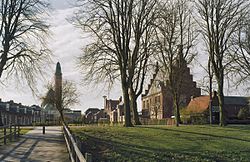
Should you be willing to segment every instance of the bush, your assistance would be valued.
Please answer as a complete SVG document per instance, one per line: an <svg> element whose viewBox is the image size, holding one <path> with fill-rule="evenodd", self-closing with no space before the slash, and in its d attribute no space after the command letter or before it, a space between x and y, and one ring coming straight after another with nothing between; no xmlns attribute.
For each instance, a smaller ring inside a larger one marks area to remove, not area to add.
<svg viewBox="0 0 250 162"><path fill-rule="evenodd" d="M180 111L181 122L184 124L190 124L191 122L191 118L190 114L191 114L186 108L182 108Z"/></svg>
<svg viewBox="0 0 250 162"><path fill-rule="evenodd" d="M239 112L238 113L237 118L238 116L238 119L244 120L248 118L249 116L249 108L241 108Z"/></svg>
<svg viewBox="0 0 250 162"><path fill-rule="evenodd" d="M207 115L206 115L202 113L195 113L197 114L192 114L190 115L190 119L192 124L199 124L197 125L202 124L207 124L208 123L208 119Z"/></svg>
<svg viewBox="0 0 250 162"><path fill-rule="evenodd" d="M195 113L187 110L187 108L183 108L180 110L181 120L183 124L207 124L209 121L209 114L208 110L205 111L201 113Z"/></svg>
<svg viewBox="0 0 250 162"><path fill-rule="evenodd" d="M98 121L98 125L109 125L110 123L109 119L105 118L100 118Z"/></svg>

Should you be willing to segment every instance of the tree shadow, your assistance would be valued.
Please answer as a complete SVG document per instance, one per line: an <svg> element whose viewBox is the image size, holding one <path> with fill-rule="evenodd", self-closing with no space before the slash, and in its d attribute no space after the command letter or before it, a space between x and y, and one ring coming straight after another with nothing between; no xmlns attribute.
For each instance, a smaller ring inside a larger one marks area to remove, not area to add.
<svg viewBox="0 0 250 162"><path fill-rule="evenodd" d="M82 151L83 153L88 152L92 153L94 156L93 160L97 162L102 161L143 161L146 159L149 161L186 161L187 159L186 158L196 159L194 158L199 157L205 161L207 160L212 161L221 161L221 159L215 155L202 154L201 152L191 151L194 150L200 150L199 146L198 145L190 147L185 151L183 150L176 150L175 148L171 149L160 148L156 148L148 146L141 146L141 145L122 142L95 137L84 133L84 134L87 138L87 140L86 141L82 143ZM115 153L119 155L122 155L122 157L126 157L125 159L123 158L119 158L119 156L111 155L107 158L107 153Z"/></svg>
<svg viewBox="0 0 250 162"><path fill-rule="evenodd" d="M147 128L166 131L172 132L185 133L189 134L198 135L207 136L217 138L227 139L236 140L244 142L250 142L250 140L246 139L236 138L238 137L232 137L220 135L216 135L207 133L195 132L176 129L171 129L164 127L165 128L159 127L137 127L143 129L143 128Z"/></svg>
<svg viewBox="0 0 250 162"><path fill-rule="evenodd" d="M60 144L65 143L64 139L61 137L64 135L60 134L62 135L44 134L46 135L39 133L35 133L33 134L26 134L21 136L20 141L18 144L9 150L8 151L4 151L4 153L2 157L0 157L0 161L6 161L9 157L11 158L18 159L23 162L30 161L29 158L32 153L37 146L38 143L40 142L44 142L56 144ZM37 160L31 160L34 161L43 161L43 159L39 159ZM2 146L3 148L3 149L7 146Z"/></svg>

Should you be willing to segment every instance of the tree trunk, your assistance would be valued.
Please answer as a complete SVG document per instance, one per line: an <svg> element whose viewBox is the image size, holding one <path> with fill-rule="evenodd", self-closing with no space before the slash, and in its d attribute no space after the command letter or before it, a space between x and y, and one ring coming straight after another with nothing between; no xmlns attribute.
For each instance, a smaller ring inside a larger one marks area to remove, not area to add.
<svg viewBox="0 0 250 162"><path fill-rule="evenodd" d="M174 113L176 122L176 126L178 127L180 123L181 120L180 119L179 103L177 102L179 102L176 95L174 95Z"/></svg>
<svg viewBox="0 0 250 162"><path fill-rule="evenodd" d="M125 121L124 126L127 127L132 127L133 125L131 121L131 118L130 105L128 90L128 88L125 82L123 81L121 82L123 83L122 86L123 93L124 103L125 119Z"/></svg>
<svg viewBox="0 0 250 162"><path fill-rule="evenodd" d="M133 117L135 126L136 125L141 125L141 121L140 123L137 107L137 103L136 99L137 101L135 94L134 93L130 93L130 97L131 103L130 101L131 105L131 108L133 112Z"/></svg>
<svg viewBox="0 0 250 162"><path fill-rule="evenodd" d="M65 121L63 111L59 111L62 123L66 124Z"/></svg>
<svg viewBox="0 0 250 162"><path fill-rule="evenodd" d="M210 73L209 76L210 74L209 79L209 99L210 97L209 104L209 114L210 124L213 124L213 120L212 122L213 119L212 118L212 97L213 99L212 94L212 76Z"/></svg>
<svg viewBox="0 0 250 162"><path fill-rule="evenodd" d="M224 105L224 101L223 86L223 80L222 78L219 82L218 80L218 97L219 103L220 117L219 115L220 119L220 126L225 126L226 124L225 118Z"/></svg>

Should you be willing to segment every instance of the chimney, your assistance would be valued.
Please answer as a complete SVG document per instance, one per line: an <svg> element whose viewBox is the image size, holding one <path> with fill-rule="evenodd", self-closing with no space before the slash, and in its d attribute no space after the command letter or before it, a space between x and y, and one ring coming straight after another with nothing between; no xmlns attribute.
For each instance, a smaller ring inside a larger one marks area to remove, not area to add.
<svg viewBox="0 0 250 162"><path fill-rule="evenodd" d="M107 106L107 96L104 95L103 97L104 99L104 110Z"/></svg>

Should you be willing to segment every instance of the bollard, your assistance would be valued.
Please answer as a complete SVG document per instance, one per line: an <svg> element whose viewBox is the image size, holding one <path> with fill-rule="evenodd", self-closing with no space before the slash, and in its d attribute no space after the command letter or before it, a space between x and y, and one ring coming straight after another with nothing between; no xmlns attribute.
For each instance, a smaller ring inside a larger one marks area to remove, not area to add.
<svg viewBox="0 0 250 162"><path fill-rule="evenodd" d="M43 126L43 134L45 134L45 126Z"/></svg>
<svg viewBox="0 0 250 162"><path fill-rule="evenodd" d="M85 153L85 156L86 162L92 162L92 154L88 153Z"/></svg>

